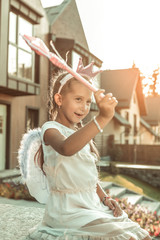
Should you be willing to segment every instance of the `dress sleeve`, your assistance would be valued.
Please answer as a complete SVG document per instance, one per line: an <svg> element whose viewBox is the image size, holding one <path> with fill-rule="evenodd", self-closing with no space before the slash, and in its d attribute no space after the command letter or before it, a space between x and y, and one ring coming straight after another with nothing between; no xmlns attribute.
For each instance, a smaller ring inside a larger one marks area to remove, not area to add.
<svg viewBox="0 0 160 240"><path fill-rule="evenodd" d="M55 124L57 123L53 121L49 121L47 122L42 126L41 131L41 140L44 145L44 138L43 140L44 134L46 130L51 128L56 129L62 134L63 134L63 131L61 127L57 124Z"/></svg>

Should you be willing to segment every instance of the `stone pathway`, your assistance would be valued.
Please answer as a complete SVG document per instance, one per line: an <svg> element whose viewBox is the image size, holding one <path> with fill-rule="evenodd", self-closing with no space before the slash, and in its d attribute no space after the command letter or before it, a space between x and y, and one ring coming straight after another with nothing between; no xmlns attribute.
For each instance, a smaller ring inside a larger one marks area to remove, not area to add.
<svg viewBox="0 0 160 240"><path fill-rule="evenodd" d="M44 213L44 208L30 207L21 206L8 204L0 204L0 239L3 240L15 240L15 239L19 240L23 240L28 234L29 229L33 228L36 225L41 221Z"/></svg>

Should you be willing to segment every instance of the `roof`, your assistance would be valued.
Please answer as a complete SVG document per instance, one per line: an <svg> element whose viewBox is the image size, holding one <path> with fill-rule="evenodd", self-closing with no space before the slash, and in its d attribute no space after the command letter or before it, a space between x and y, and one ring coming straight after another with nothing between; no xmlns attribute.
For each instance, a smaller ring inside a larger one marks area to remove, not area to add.
<svg viewBox="0 0 160 240"><path fill-rule="evenodd" d="M89 50L89 48L85 34L82 23L77 5L75 0L65 0L59 5L50 7L45 9L48 19L50 27L50 34L56 38L61 38L72 39L88 50Z"/></svg>
<svg viewBox="0 0 160 240"><path fill-rule="evenodd" d="M152 96L154 97L146 97L146 101L147 109L148 113L147 116L143 116L143 118L146 122L152 126L156 126L160 124L160 106L159 108L160 104L160 96L154 96L156 97Z"/></svg>
<svg viewBox="0 0 160 240"><path fill-rule="evenodd" d="M155 136L158 136L158 134L154 133L156 132L152 130L151 125L149 125L141 116L140 121L140 123L152 134Z"/></svg>
<svg viewBox="0 0 160 240"><path fill-rule="evenodd" d="M105 89L107 93L108 92L112 92L114 96L118 99L118 103L117 107L120 108L130 108L131 101L135 91L136 91L137 95L140 112L140 115L146 115L146 110L145 99L143 94L141 82L139 69L135 68L132 68L128 69L110 70L106 70L101 73L101 87Z"/></svg>
<svg viewBox="0 0 160 240"><path fill-rule="evenodd" d="M131 127L131 124L124 118L119 114L116 112L115 111L114 117L120 124L126 126Z"/></svg>
<svg viewBox="0 0 160 240"><path fill-rule="evenodd" d="M63 11L70 2L72 0L64 0L60 5L54 6L53 6L46 8L45 9L49 22L50 26L51 25L55 22L59 15L61 15Z"/></svg>
<svg viewBox="0 0 160 240"><path fill-rule="evenodd" d="M115 120L117 120L121 125L131 127L130 123L124 118L119 114L116 112L115 112L114 116ZM98 108L96 103L92 103L91 106L91 110L96 111L98 111Z"/></svg>

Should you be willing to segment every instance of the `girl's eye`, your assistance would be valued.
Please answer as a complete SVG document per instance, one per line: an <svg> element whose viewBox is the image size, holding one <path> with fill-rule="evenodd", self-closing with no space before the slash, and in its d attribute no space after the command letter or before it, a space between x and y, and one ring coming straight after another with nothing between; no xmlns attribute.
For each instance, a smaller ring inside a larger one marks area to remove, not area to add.
<svg viewBox="0 0 160 240"><path fill-rule="evenodd" d="M79 102L81 101L81 98L76 98L76 101Z"/></svg>

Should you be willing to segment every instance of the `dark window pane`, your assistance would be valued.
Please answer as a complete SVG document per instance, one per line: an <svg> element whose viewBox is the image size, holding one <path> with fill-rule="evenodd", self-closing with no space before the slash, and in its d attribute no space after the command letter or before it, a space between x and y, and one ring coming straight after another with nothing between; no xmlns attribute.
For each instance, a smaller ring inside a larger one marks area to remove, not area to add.
<svg viewBox="0 0 160 240"><path fill-rule="evenodd" d="M37 128L39 124L39 110L31 109L27 109L27 131L30 129Z"/></svg>
<svg viewBox="0 0 160 240"><path fill-rule="evenodd" d="M39 72L40 60L40 56L37 54L35 54L35 83L39 83L38 84L40 83L39 78Z"/></svg>

